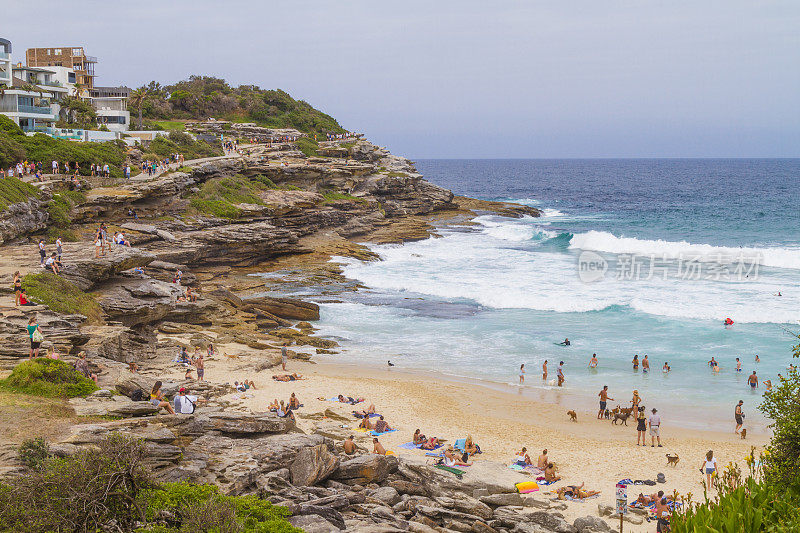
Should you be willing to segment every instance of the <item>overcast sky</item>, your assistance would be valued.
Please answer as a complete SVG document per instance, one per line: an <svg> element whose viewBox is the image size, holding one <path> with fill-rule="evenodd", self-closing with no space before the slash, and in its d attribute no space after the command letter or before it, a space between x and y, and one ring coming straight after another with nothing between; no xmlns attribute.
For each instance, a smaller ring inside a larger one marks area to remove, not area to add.
<svg viewBox="0 0 800 533"><path fill-rule="evenodd" d="M281 88L336 117L345 128L366 133L371 140L413 158L592 157L800 157L800 1L668 0L663 2L599 0L504 1L380 0L261 1L215 0L105 1L0 0L0 36L12 40L16 59L23 60L26 47L82 45L98 59L98 84L137 86L154 79L166 84L196 73L223 77L233 84L255 84L265 88Z"/></svg>

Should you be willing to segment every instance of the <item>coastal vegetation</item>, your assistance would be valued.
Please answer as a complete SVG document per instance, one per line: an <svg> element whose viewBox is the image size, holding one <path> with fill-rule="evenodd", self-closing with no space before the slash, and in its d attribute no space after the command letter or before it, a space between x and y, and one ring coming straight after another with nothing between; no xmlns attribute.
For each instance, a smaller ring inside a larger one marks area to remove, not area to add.
<svg viewBox="0 0 800 533"><path fill-rule="evenodd" d="M738 464L729 464L716 481L717 496L711 499L706 491L704 501L695 503L688 502L685 510L675 515L672 521L673 531L677 533L693 533L706 532L733 533L755 531L763 531L777 533L800 531L800 373L792 368L771 391L765 392L760 410L774 421L771 425L773 436L764 453L758 458L753 451L747 459L748 475L743 475ZM794 358L800 357L800 344L793 348Z"/></svg>
<svg viewBox="0 0 800 533"><path fill-rule="evenodd" d="M0 115L0 167L7 168L22 160L41 161L45 164L49 164L53 160L63 163L68 162L72 165L78 162L80 175L90 175L90 164L108 164L112 177L123 178L122 168L125 158L125 144L120 141L99 143L79 142L58 139L42 134L27 136L22 131L13 121L4 115ZM50 172L49 166L43 171Z"/></svg>
<svg viewBox="0 0 800 533"><path fill-rule="evenodd" d="M93 380L85 377L71 365L63 361L40 357L32 360L22 362L15 367L10 376L0 382L0 387L6 390L18 393L53 398L68 398L87 395L97 390L97 386Z"/></svg>
<svg viewBox="0 0 800 533"><path fill-rule="evenodd" d="M195 212L211 215L221 218L232 219L239 218L244 213L239 204L266 205L263 199L259 196L259 192L272 189L293 190L298 188L290 185L280 186L265 176L259 175L248 177L238 174L237 175L211 179L205 182L196 193L190 197L190 205Z"/></svg>
<svg viewBox="0 0 800 533"><path fill-rule="evenodd" d="M85 202L86 198L85 194L79 191L65 191L54 193L52 198L48 205L48 213L52 224L58 228L68 228L72 222L71 217L71 209L75 206Z"/></svg>
<svg viewBox="0 0 800 533"><path fill-rule="evenodd" d="M112 434L96 445L65 458L52 457L45 441L27 441L19 448L20 458L28 467L26 472L0 484L0 532L95 531L107 530L158 533L200 532L283 533L301 533L286 520L289 511L254 496L237 497L223 495L215 486L191 484L186 482L159 484L151 476L145 464L146 448L144 442Z"/></svg>
<svg viewBox="0 0 800 533"><path fill-rule="evenodd" d="M163 85L154 81L145 87L147 94L142 103L142 114L146 125L152 129L179 129L180 120L204 120L212 117L237 122L252 122L264 127L279 128L294 128L302 132L341 133L345 131L334 118L318 110L303 100L296 100L282 90L266 90L254 85L231 86L223 79L207 76L195 75L170 85Z"/></svg>
<svg viewBox="0 0 800 533"><path fill-rule="evenodd" d="M24 202L32 198L37 198L41 196L40 191L34 186L24 182L16 178L7 178L0 181L0 211L7 209L11 204Z"/></svg>
<svg viewBox="0 0 800 533"><path fill-rule="evenodd" d="M203 140L196 140L186 133L178 131L171 131L167 137L159 136L149 143L147 147L148 154L153 154L163 159L175 153L180 153L188 160L209 157L220 156L224 154L220 143L212 144Z"/></svg>
<svg viewBox="0 0 800 533"><path fill-rule="evenodd" d="M53 311L62 314L80 314L86 316L89 323L102 323L102 309L93 296L82 291L74 284L57 275L47 272L27 274L23 279L21 284L31 299L36 302L45 305Z"/></svg>

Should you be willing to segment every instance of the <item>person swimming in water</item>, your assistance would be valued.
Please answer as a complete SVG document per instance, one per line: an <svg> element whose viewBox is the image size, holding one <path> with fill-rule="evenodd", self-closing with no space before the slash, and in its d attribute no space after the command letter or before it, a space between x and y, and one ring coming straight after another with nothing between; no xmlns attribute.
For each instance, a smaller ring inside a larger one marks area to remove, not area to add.
<svg viewBox="0 0 800 533"><path fill-rule="evenodd" d="M595 352L593 354L590 360L588 367L593 369L597 368L598 362L598 360Z"/></svg>
<svg viewBox="0 0 800 533"><path fill-rule="evenodd" d="M736 372L740 372L742 371L741 367L741 363L740 358L737 357L736 360Z"/></svg>
<svg viewBox="0 0 800 533"><path fill-rule="evenodd" d="M636 371L638 370L639 366L639 358L638 354L635 354L633 360L632 359L633 370Z"/></svg>
<svg viewBox="0 0 800 533"><path fill-rule="evenodd" d="M671 370L671 368L668 364L668 362L665 362L662 368L662 372L667 373Z"/></svg>
<svg viewBox="0 0 800 533"><path fill-rule="evenodd" d="M758 379L756 375L756 371L752 371L754 372L749 376L748 381L748 383L753 391L755 389L758 387Z"/></svg>
<svg viewBox="0 0 800 533"><path fill-rule="evenodd" d="M758 355L756 353L755 357L755 361L756 363L760 363L760 359Z"/></svg>
<svg viewBox="0 0 800 533"><path fill-rule="evenodd" d="M642 372L644 373L648 373L650 369L650 365L649 360L647 354L645 354L642 360Z"/></svg>
<svg viewBox="0 0 800 533"><path fill-rule="evenodd" d="M570 346L571 344L568 338L564 338L566 339L564 341L560 343L556 343L556 344L564 346Z"/></svg>

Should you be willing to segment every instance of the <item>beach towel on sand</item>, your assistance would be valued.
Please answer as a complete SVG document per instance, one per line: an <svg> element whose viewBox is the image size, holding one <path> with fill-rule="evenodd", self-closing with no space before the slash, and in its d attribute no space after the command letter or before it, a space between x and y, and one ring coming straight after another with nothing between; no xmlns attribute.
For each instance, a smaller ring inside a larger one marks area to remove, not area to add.
<svg viewBox="0 0 800 533"><path fill-rule="evenodd" d="M377 413L371 413L367 415L369 418L380 417L381 415ZM360 414L360 413L352 412L353 416L360 419L363 419L363 415Z"/></svg>
<svg viewBox="0 0 800 533"><path fill-rule="evenodd" d="M462 452L465 452L466 438L463 439L460 439L456 440L454 444L454 448Z"/></svg>
<svg viewBox="0 0 800 533"><path fill-rule="evenodd" d="M398 448L405 449L421 449L422 444L416 445L413 442L409 442L399 445ZM444 445L440 444L434 448L432 449L437 449L442 447Z"/></svg>
<svg viewBox="0 0 800 533"><path fill-rule="evenodd" d="M396 429L392 429L381 433L377 433L373 430L372 430L368 432L371 436L377 437L393 432L397 431Z"/></svg>
<svg viewBox="0 0 800 533"><path fill-rule="evenodd" d="M576 502L584 502L585 500L597 498L600 496L598 495L593 495L582 499L580 498L576 498L565 494L564 497L566 500Z"/></svg>
<svg viewBox="0 0 800 533"><path fill-rule="evenodd" d="M465 472L465 471L457 469L459 468L450 467L442 465L435 465L434 468L435 468L449 472L455 474L458 479L462 478Z"/></svg>

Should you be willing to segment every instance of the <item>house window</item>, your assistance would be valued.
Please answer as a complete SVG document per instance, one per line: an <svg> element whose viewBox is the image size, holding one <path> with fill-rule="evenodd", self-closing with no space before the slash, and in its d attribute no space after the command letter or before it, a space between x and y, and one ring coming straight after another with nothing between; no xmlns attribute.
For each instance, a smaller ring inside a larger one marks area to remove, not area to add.
<svg viewBox="0 0 800 533"><path fill-rule="evenodd" d="M68 72L68 83L75 83L76 81L76 76L74 72L70 72L69 74Z"/></svg>

